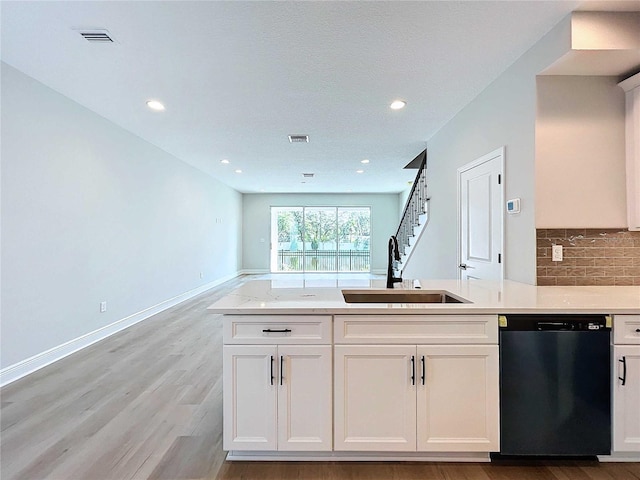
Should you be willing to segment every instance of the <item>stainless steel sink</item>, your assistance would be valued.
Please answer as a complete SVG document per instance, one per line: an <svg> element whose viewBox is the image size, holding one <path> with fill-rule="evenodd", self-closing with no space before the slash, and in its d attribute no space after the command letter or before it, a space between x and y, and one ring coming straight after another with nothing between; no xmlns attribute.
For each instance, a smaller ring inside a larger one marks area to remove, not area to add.
<svg viewBox="0 0 640 480"><path fill-rule="evenodd" d="M341 290L346 303L470 303L469 301L445 291L423 290Z"/></svg>

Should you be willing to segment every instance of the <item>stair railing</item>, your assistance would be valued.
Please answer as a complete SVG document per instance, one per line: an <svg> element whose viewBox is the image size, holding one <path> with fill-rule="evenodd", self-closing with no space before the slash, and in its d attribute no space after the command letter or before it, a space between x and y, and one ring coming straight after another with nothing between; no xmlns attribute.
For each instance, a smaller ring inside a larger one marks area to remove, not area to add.
<svg viewBox="0 0 640 480"><path fill-rule="evenodd" d="M410 238L414 235L414 226L419 225L419 216L426 213L425 204L428 199L427 194L426 169L426 153L425 153L406 203L396 235L401 253L404 253L404 247L408 246L410 242Z"/></svg>

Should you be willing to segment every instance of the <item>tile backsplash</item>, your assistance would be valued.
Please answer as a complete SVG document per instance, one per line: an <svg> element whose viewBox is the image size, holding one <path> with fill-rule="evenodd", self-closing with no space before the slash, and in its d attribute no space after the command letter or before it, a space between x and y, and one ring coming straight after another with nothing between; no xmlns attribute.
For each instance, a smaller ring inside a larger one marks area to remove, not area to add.
<svg viewBox="0 0 640 480"><path fill-rule="evenodd" d="M537 285L640 285L640 232L632 232L622 229L537 229ZM552 261L552 245L563 245L563 261Z"/></svg>

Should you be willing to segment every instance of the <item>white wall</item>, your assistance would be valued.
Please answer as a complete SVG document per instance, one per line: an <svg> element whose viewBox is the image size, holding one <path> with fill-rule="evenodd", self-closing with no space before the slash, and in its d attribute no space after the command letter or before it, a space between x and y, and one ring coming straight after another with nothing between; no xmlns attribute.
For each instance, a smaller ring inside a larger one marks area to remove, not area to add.
<svg viewBox="0 0 640 480"><path fill-rule="evenodd" d="M2 333L0 366L4 368L172 298L237 273L240 263L242 195L3 63L2 68L1 155L2 166L1 191ZM108 301L108 312L99 313L100 301Z"/></svg>
<svg viewBox="0 0 640 480"><path fill-rule="evenodd" d="M626 227L625 129L625 101L624 92L617 84L617 78L611 77L569 76L542 76L537 79L536 163L536 228L615 228Z"/></svg>
<svg viewBox="0 0 640 480"><path fill-rule="evenodd" d="M427 278L457 278L457 202L456 169L502 146L506 146L505 161L505 198L521 197L522 214L507 217L505 227L505 248L504 253L506 279L535 284L536 270L534 171L535 153L536 75L570 49L569 18L566 18L511 66L427 142L428 158L428 194L430 198L430 221L406 270L410 277Z"/></svg>
<svg viewBox="0 0 640 480"><path fill-rule="evenodd" d="M264 272L269 271L270 225L270 207L275 206L367 206L371 207L371 263L372 271L386 271L387 261L387 243L390 235L395 234L399 221L399 202L400 198L398 194L245 194L243 200L243 270L256 272Z"/></svg>

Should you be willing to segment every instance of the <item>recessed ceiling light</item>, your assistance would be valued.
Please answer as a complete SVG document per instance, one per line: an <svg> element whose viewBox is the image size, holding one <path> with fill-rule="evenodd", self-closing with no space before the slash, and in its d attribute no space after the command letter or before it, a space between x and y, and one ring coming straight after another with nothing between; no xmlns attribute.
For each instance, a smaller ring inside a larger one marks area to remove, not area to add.
<svg viewBox="0 0 640 480"><path fill-rule="evenodd" d="M404 108L406 106L406 102L402 100L395 100L390 104L390 108L396 110Z"/></svg>
<svg viewBox="0 0 640 480"><path fill-rule="evenodd" d="M221 162L223 164L228 164L231 162L227 159L222 159Z"/></svg>
<svg viewBox="0 0 640 480"><path fill-rule="evenodd" d="M360 169L355 172L359 174L365 173L364 172L364 170Z"/></svg>
<svg viewBox="0 0 640 480"><path fill-rule="evenodd" d="M160 102L156 100L150 100L146 102L147 106L153 110L158 111L163 111L165 110L165 106Z"/></svg>
<svg viewBox="0 0 640 480"><path fill-rule="evenodd" d="M237 169L236 171L235 169L235 173L240 174L242 173L242 170L241 169Z"/></svg>
<svg viewBox="0 0 640 480"><path fill-rule="evenodd" d="M367 159L362 159L360 163L364 164L368 164L370 161Z"/></svg>

